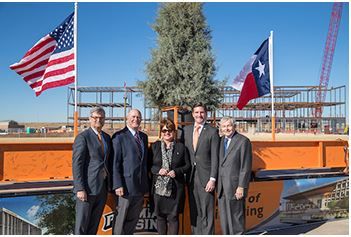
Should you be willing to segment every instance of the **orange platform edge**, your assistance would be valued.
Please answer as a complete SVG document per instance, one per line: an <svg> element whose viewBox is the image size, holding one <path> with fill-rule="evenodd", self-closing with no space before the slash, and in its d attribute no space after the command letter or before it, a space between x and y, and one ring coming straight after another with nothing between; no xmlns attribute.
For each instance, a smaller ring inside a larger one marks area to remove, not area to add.
<svg viewBox="0 0 351 237"><path fill-rule="evenodd" d="M58 180L72 179L72 142L51 143L35 142L29 143L0 143L0 182L15 182L60 179ZM344 168L348 166L348 156L347 152L348 145L347 141L253 141L253 172L261 170L299 169L328 168Z"/></svg>
<svg viewBox="0 0 351 237"><path fill-rule="evenodd" d="M0 184L25 183L45 181L53 181L53 185L58 185L57 181L72 181L72 142L50 143L30 142L32 143L0 143ZM347 141L253 141L253 173L264 170L314 169L327 168L341 168L338 170L345 170L348 166L348 145ZM279 208L280 198L280 194L283 188L283 180L271 180L273 181L255 182L251 182L248 196L246 212L248 212L246 223L246 230L258 225L264 221L266 217L271 216ZM110 220L115 205L113 196L109 195L104 210L104 214L100 221L98 234L103 235L108 234L112 234L111 229L103 230L106 224L106 220ZM189 213L188 201L186 201L184 213L180 217L180 234L190 234ZM216 212L215 223L216 234L221 234L218 212L218 207L216 204ZM261 217L252 214L261 209L262 209ZM70 182L69 186L64 186L65 190L70 191L72 187ZM6 192L11 192L11 190L2 190ZM250 198L257 201L250 202ZM145 200L147 203L147 196Z"/></svg>

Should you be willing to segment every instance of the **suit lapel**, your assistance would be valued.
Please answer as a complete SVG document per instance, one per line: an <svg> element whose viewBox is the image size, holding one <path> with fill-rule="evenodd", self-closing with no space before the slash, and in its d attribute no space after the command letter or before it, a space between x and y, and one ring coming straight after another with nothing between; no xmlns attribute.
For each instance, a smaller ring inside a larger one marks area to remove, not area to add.
<svg viewBox="0 0 351 237"><path fill-rule="evenodd" d="M174 163L177 158L177 153L179 153L178 146L177 147L177 143L178 142L174 141L173 151L172 156L171 165Z"/></svg>
<svg viewBox="0 0 351 237"><path fill-rule="evenodd" d="M91 127L89 129L90 133L90 137L91 135L93 142L94 140L95 146L96 146L100 149L97 150L99 150L100 156L102 159L103 161L104 159L102 148L99 140L97 135Z"/></svg>
<svg viewBox="0 0 351 237"><path fill-rule="evenodd" d="M109 137L109 135L102 131L102 135L105 143L104 145L106 149L105 150L105 155L104 159L107 159L110 151L109 142L108 135Z"/></svg>
<svg viewBox="0 0 351 237"><path fill-rule="evenodd" d="M161 152L161 141L157 141L156 146L154 157L161 157L161 154L160 156Z"/></svg>
<svg viewBox="0 0 351 237"><path fill-rule="evenodd" d="M226 160L228 156L228 155L234 147L237 141L238 137L237 135L236 137L237 133L236 130L233 135L230 143L226 153L224 156L223 162L222 162L223 164ZM223 146L225 145L223 144L222 144Z"/></svg>
<svg viewBox="0 0 351 237"><path fill-rule="evenodd" d="M139 157L137 157L141 160L143 155L138 152L139 149L136 141L133 135L129 129L127 128L129 127L125 127L127 136L132 144L134 144L134 151L135 149L136 153L139 153ZM143 141L143 137L142 139L141 136L139 136L142 141Z"/></svg>
<svg viewBox="0 0 351 237"><path fill-rule="evenodd" d="M224 159L224 140L225 136L224 135L221 139L219 153L220 153L219 156L220 162L221 164Z"/></svg>
<svg viewBox="0 0 351 237"><path fill-rule="evenodd" d="M196 152L198 149L199 145L206 136L207 130L207 124L205 123L203 127L199 137L198 140L196 148Z"/></svg>
<svg viewBox="0 0 351 237"><path fill-rule="evenodd" d="M145 155L145 152L147 148L146 140L146 136L141 132L139 132L139 136L141 140L141 142L143 147L142 148L142 154L143 152L141 159L143 159Z"/></svg>
<svg viewBox="0 0 351 237"><path fill-rule="evenodd" d="M190 140L189 138L190 142L192 148L193 154L195 151L193 147L193 139L194 129L194 125L191 126L191 131L189 135L190 136Z"/></svg>

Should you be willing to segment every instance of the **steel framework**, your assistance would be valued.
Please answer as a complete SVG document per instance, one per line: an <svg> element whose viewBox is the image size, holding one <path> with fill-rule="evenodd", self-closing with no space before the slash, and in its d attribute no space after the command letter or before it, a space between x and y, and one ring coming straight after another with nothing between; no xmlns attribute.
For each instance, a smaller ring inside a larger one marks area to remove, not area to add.
<svg viewBox="0 0 351 237"><path fill-rule="evenodd" d="M337 133L343 133L346 123L346 86L333 87L325 90L326 98L325 102L320 102L316 101L319 86L274 86L275 102L276 126L277 132L314 132ZM80 125L84 125L88 121L90 108L96 106L101 106L105 108L106 112L106 127L113 130L124 125L127 111L132 107L139 108L143 114L143 125L144 129L151 130L158 129L159 112L157 108L150 107L144 99L143 94L141 89L137 87L78 87L78 106L79 116L78 121ZM235 118L238 124L238 128L245 132L252 130L256 132L271 132L271 99L269 95L258 98L248 103L243 110L238 110L236 106L240 92L229 86L221 87L223 100L216 111L212 111L210 119L214 120L218 122L222 116L231 116ZM73 122L74 91L74 87L69 87L67 99L67 123ZM321 106L325 111L320 124L312 114L312 111Z"/></svg>

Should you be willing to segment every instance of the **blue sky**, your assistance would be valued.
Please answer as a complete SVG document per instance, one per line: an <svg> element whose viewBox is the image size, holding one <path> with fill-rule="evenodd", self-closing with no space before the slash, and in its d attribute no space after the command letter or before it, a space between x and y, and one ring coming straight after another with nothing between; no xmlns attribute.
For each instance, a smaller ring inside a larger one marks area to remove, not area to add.
<svg viewBox="0 0 351 237"><path fill-rule="evenodd" d="M274 31L274 84L279 86L292 85L318 85L323 52L333 2L325 3L268 3L204 3L204 13L212 33L212 44L217 66L216 80L223 80L226 76L233 80L246 62L272 30ZM156 35L150 26L156 18L159 3L79 3L78 16L78 77L80 86L122 86L125 80L130 87L136 85L136 80L146 80L145 63L149 60L151 49L155 47ZM2 31L0 42L0 102L1 108L0 121L11 119L21 122L45 122L66 121L67 111L67 86L48 90L38 97L17 74L9 69L9 65L19 61L23 56L38 40L56 27L73 11L73 3L0 3L0 19ZM348 85L349 69L349 6L345 2L343 11L330 79L329 86ZM141 109L141 103L137 102L133 104Z"/></svg>
<svg viewBox="0 0 351 237"><path fill-rule="evenodd" d="M284 183L284 189L282 193L282 197L283 197L298 193L311 189L311 188L321 186L328 183L336 182L336 181L344 179L346 177L329 177L325 178L319 178L299 179L285 180Z"/></svg>
<svg viewBox="0 0 351 237"><path fill-rule="evenodd" d="M24 196L22 197L21 197L0 198L0 208L4 207L5 208L13 212L32 223L37 224L39 220L35 217L36 214L39 209L40 203L36 197L34 196Z"/></svg>

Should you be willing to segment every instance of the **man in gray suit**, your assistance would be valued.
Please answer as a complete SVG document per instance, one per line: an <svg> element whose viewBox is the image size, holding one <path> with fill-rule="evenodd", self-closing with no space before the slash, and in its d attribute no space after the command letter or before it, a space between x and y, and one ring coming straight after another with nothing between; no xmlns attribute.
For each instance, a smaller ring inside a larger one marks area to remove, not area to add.
<svg viewBox="0 0 351 237"><path fill-rule="evenodd" d="M141 115L140 111L136 109L131 109L127 116L127 126L113 135L112 140L114 153L113 157L112 174L112 189L117 196L116 203L116 207L117 213L114 219L113 234L118 234L132 235L135 231L139 216L143 206L144 196L149 190L148 163L148 139L147 135L139 130L141 122Z"/></svg>
<svg viewBox="0 0 351 237"><path fill-rule="evenodd" d="M194 119L194 125L185 126L181 137L189 151L192 167L189 182L189 199L191 226L192 234L205 234L207 235L214 234L214 211L215 207L214 198L214 193L218 171L218 161L219 139L218 130L206 123L207 115L206 107L200 103L194 106L192 110L192 115Z"/></svg>
<svg viewBox="0 0 351 237"><path fill-rule="evenodd" d="M226 235L234 235L243 234L245 227L245 196L246 198L251 175L252 157L252 149L250 140L244 136L235 131L234 120L230 117L223 117L220 122L220 128L223 135L220 146L219 159L218 189L219 205L220 217L222 233Z"/></svg>
<svg viewBox="0 0 351 237"><path fill-rule="evenodd" d="M105 111L100 107L96 107L91 109L89 118L90 124L90 128L82 132L76 137L73 145L72 166L73 170L74 192L76 195L76 215L75 234L80 235L88 234L89 235L96 235L100 220L107 198L108 184L107 184L109 173L107 164L111 146L111 139L109 135L101 130L104 124L105 116Z"/></svg>

